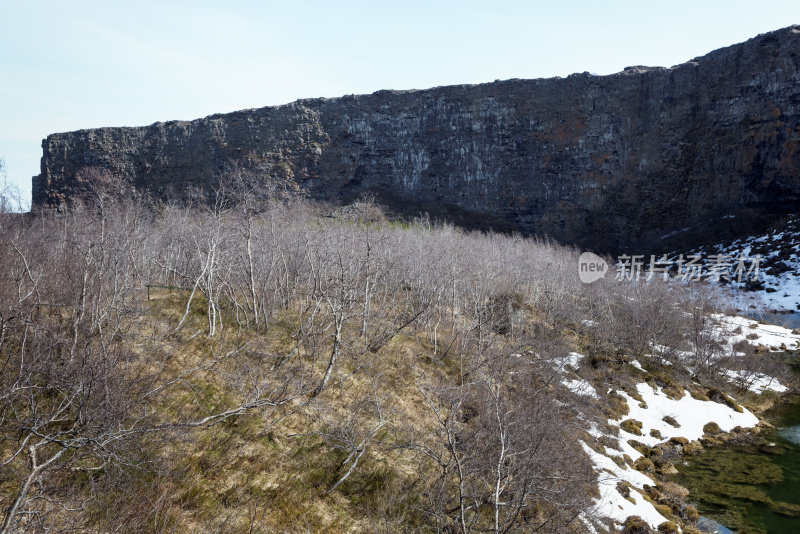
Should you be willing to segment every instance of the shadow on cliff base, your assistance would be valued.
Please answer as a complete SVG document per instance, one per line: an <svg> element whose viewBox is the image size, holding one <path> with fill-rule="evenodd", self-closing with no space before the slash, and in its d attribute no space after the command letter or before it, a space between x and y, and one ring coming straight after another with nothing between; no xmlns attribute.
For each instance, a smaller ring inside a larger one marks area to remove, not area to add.
<svg viewBox="0 0 800 534"><path fill-rule="evenodd" d="M411 219L422 216L429 216L432 220L450 223L466 231L487 231L505 234L517 234L551 240L564 245L614 256L624 254L658 255L689 250L759 234L771 228L778 228L793 214L798 212L797 206L768 205L713 214L691 223L649 231L640 227L638 235L625 234L608 227L608 215L603 213L588 214L582 218L582 228L559 229L554 225L540 226L541 231L525 232L505 218L486 212L471 210L449 203L411 201L384 190L371 190L377 201L384 206L389 216L398 219ZM340 199L343 205L354 203L359 197L354 196Z"/></svg>

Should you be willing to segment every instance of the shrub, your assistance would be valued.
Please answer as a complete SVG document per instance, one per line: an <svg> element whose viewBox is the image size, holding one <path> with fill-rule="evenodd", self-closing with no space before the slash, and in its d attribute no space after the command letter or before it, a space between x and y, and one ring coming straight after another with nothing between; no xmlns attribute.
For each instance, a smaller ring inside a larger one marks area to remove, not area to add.
<svg viewBox="0 0 800 534"><path fill-rule="evenodd" d="M729 396L717 388L712 388L708 390L708 396L710 400L726 405L734 410L739 413L742 413L743 411L742 407L737 404L734 399Z"/></svg>
<svg viewBox="0 0 800 534"><path fill-rule="evenodd" d="M635 469L639 471L645 472L649 472L654 471L655 467L652 461L647 458L643 457L638 459L637 459L634 465Z"/></svg>
<svg viewBox="0 0 800 534"><path fill-rule="evenodd" d="M680 428L681 425L674 418L670 416L665 416L661 419L668 424L676 428Z"/></svg>
<svg viewBox="0 0 800 534"><path fill-rule="evenodd" d="M685 396L685 390L679 386L670 385L662 388L662 393L666 395L669 399L678 401Z"/></svg>
<svg viewBox="0 0 800 534"><path fill-rule="evenodd" d="M642 424L640 421L633 419L628 419L620 422L620 428L627 432L638 436L642 436Z"/></svg>
<svg viewBox="0 0 800 534"><path fill-rule="evenodd" d="M699 513L697 509L693 506L689 505L684 505L681 511L681 514L684 519L691 522L695 522L699 520Z"/></svg>
<svg viewBox="0 0 800 534"><path fill-rule="evenodd" d="M612 416L616 418L628 415L629 411L629 407L625 398L615 391L613 391L607 395L609 409L611 412Z"/></svg>
<svg viewBox="0 0 800 534"><path fill-rule="evenodd" d="M667 505L657 503L653 505L656 510L662 515L665 517L672 517L673 515L672 509Z"/></svg>
<svg viewBox="0 0 800 534"><path fill-rule="evenodd" d="M703 401L708 401L710 400L706 394L703 390L697 387L690 387L689 391L692 398Z"/></svg>
<svg viewBox="0 0 800 534"><path fill-rule="evenodd" d="M679 530L678 526L674 523L670 521L662 522L658 527L658 532L662 534L678 534Z"/></svg>
<svg viewBox="0 0 800 534"><path fill-rule="evenodd" d="M609 436L602 435L597 441L600 445L606 448L618 451L620 451L620 446L618 440Z"/></svg>
<svg viewBox="0 0 800 534"><path fill-rule="evenodd" d="M647 456L649 452L650 448L645 444L636 440L631 439L627 441L628 444L640 453L645 456Z"/></svg>
<svg viewBox="0 0 800 534"><path fill-rule="evenodd" d="M703 426L703 432L707 434L717 434L721 432L721 430L719 426L716 422L709 422Z"/></svg>
<svg viewBox="0 0 800 534"><path fill-rule="evenodd" d="M652 530L646 522L640 516L629 516L623 525L623 534L652 534Z"/></svg>
<svg viewBox="0 0 800 534"><path fill-rule="evenodd" d="M673 482L665 482L659 487L667 499L678 502L685 498L689 495L689 490L682 486Z"/></svg>

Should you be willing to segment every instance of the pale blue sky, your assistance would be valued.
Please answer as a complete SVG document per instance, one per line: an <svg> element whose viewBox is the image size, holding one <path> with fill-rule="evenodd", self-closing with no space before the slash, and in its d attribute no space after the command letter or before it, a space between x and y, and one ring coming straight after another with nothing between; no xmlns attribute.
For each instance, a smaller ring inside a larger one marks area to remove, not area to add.
<svg viewBox="0 0 800 534"><path fill-rule="evenodd" d="M192 119L219 112L286 103L301 98L490 81L497 79L566 76L574 72L614 73L630 65L673 65L768 31L800 22L800 1L722 1L492 1L310 2L234 1L73 1L0 0L0 155L6 162L9 176L29 197L31 176L38 174L42 139L51 133L102 126L143 125L161 120Z"/></svg>

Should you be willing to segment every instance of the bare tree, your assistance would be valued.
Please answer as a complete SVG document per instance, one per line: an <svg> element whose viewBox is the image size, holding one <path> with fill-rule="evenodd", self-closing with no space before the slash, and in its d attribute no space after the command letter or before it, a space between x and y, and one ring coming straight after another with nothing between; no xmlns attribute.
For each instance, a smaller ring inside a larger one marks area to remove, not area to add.
<svg viewBox="0 0 800 534"><path fill-rule="evenodd" d="M143 259L153 236L150 220L134 206L119 206L105 203L71 207L66 214L29 225L23 220L2 220L1 249L5 265L0 275L0 482L11 491L3 496L2 534L38 528L48 523L48 517L81 506L77 495L55 495L50 480L66 484L80 473L107 473L119 466L140 466L149 438L182 429L199 428L245 414L277 409L310 392L311 371L302 359L287 359L283 354L264 354L241 343L228 342L220 335L201 360L177 365L172 342L185 343L186 337L175 337L175 328L142 324L146 303L143 289L150 266ZM226 389L225 402L184 407L176 414L171 404L184 393L197 399L193 377L200 376Z"/></svg>
<svg viewBox="0 0 800 534"><path fill-rule="evenodd" d="M547 389L548 379L543 380L534 366L522 359L495 354L467 373L463 373L456 386L422 386L420 390L431 413L437 440L410 445L434 462L439 474L428 490L429 501L428 516L438 532L453 529L463 533L477 531L505 532L516 531L562 532L586 506L587 489L594 479L590 467L570 436L569 418L549 396ZM512 373L515 378L512 384L508 379Z"/></svg>
<svg viewBox="0 0 800 534"><path fill-rule="evenodd" d="M18 187L13 182L8 179L6 165L4 159L0 157L0 214L7 213L28 211L29 207L23 199Z"/></svg>

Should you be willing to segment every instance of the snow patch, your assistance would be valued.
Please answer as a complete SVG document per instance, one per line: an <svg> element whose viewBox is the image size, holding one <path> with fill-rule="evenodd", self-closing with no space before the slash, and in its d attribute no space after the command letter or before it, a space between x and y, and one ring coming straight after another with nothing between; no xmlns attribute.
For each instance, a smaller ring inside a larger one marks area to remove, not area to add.
<svg viewBox="0 0 800 534"><path fill-rule="evenodd" d="M780 326L760 323L754 320L738 316L729 316L721 314L713 314L712 318L719 322L720 334L725 337L731 346L741 341L745 341L751 344L763 346L771 351L776 352L786 349L793 349L800 348L800 335L794 333L791 329ZM740 333L734 333L736 329L740 329Z"/></svg>
<svg viewBox="0 0 800 534"><path fill-rule="evenodd" d="M552 360L561 371L566 367L569 366L576 370L579 366L580 362L585 356L575 352L571 352L565 357L559 358L555 358Z"/></svg>
<svg viewBox="0 0 800 534"><path fill-rule="evenodd" d="M573 393L581 396L585 396L596 399L600 399L594 387L588 381L577 379L572 379L570 380L562 380L562 384Z"/></svg>
<svg viewBox="0 0 800 534"><path fill-rule="evenodd" d="M619 393L628 401L629 414L622 419L633 419L642 423L642 437L620 430L620 445L631 449L626 451L635 459L642 455L626 443L628 439L634 439L652 447L673 437L682 437L692 441L703 437L703 426L711 422L716 423L722 431L727 432L738 426L749 429L758 423L758 418L746 409L740 413L723 404L695 399L686 391L680 400L669 399L659 388L655 389L646 383L639 383L636 388L647 407L642 409L640 402L623 392ZM662 420L667 416L672 417L681 426L677 428ZM657 430L663 438L656 438L650 435L650 430ZM620 421L608 421L613 424Z"/></svg>
<svg viewBox="0 0 800 534"><path fill-rule="evenodd" d="M598 474L598 486L600 497L595 500L595 504L592 510L592 515L611 519L621 524L630 516L635 515L640 517L654 529L660 524L668 520L659 513L651 503L645 500L643 496L634 491L629 494L636 503L627 500L617 489L617 483L624 481L640 489L646 484L653 485L654 481L642 473L634 470L620 467L610 458L595 451L583 442L580 443L594 464Z"/></svg>
<svg viewBox="0 0 800 534"><path fill-rule="evenodd" d="M788 388L779 382L778 379L765 374L752 372L743 370L726 370L722 373L733 382L741 387L745 388L757 394L761 394L767 391L771 391L781 393L788 391Z"/></svg>
<svg viewBox="0 0 800 534"><path fill-rule="evenodd" d="M752 278L752 274L744 277L739 281L736 277L722 287L731 293L736 306L741 309L754 309L758 312L767 312L773 310L788 312L797 312L800 308L800 215L795 215L780 228L765 234L714 245L708 248L736 262L739 257L751 259L761 255L762 260L759 265L758 275L761 285L756 288L749 287L746 278ZM703 246L684 255L699 253L704 256L701 261L707 268L713 259L703 253ZM797 318L787 318L793 324L797 323ZM770 288L770 292L765 291Z"/></svg>

